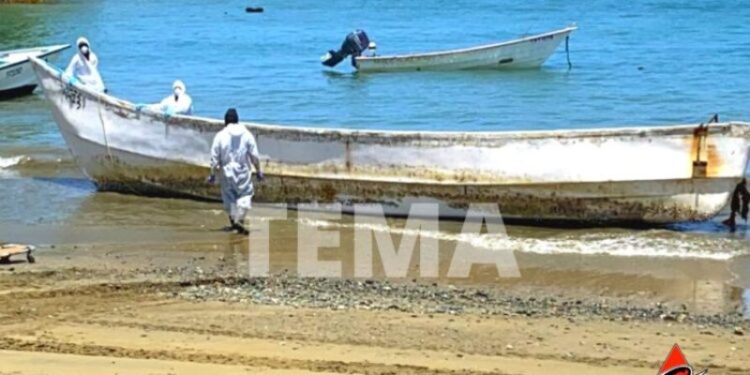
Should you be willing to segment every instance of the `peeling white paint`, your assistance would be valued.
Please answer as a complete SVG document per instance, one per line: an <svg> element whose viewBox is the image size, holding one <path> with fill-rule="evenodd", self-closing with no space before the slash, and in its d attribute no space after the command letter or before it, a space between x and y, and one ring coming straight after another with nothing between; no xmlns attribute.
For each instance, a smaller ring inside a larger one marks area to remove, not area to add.
<svg viewBox="0 0 750 375"><path fill-rule="evenodd" d="M662 223L707 219L717 214L726 204L735 185L744 177L750 136L750 123L709 124L702 160L708 162L706 178L693 176L693 162L696 158L696 125L555 131L499 132L418 132L304 128L247 123L248 128L256 135L269 179L259 190L258 199L292 202L339 202L345 205L366 202L387 203L387 214L405 214L413 202L436 202L444 206L440 214L456 217L471 203L498 203L505 218L610 222L627 221ZM85 173L100 184L115 182L120 190L143 192L135 185L144 184L183 194L215 197L215 192L201 185L208 166L209 150L214 134L224 125L218 120L193 117L166 117L162 114L136 111L134 104L61 82L53 69L37 59L32 62L52 107L54 117L67 143Z"/></svg>

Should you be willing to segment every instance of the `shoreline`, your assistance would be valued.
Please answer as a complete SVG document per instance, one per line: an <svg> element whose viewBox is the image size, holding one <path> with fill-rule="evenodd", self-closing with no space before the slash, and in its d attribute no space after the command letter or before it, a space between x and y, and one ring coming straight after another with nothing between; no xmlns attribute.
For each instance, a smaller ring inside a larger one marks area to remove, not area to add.
<svg viewBox="0 0 750 375"><path fill-rule="evenodd" d="M514 252L522 277L499 278L493 266L477 266L469 279L444 278L457 242L438 233L439 276L434 279L419 279L418 257L414 257L405 279L386 279L377 255L371 279L353 278L353 227L348 218L324 224L323 229L339 231L340 243L320 251L319 260L340 261L344 278L303 278L286 270L296 270L299 220L294 213L271 226L271 277L247 278L249 239L219 231L227 219L218 205L191 201L143 198L109 193L91 193L91 188L78 182L34 181L42 188L71 189L68 198L81 200L57 219L36 221L36 213L24 213L25 222L3 225L0 238L38 244L35 265L19 261L0 266L0 314L6 325L0 328L0 374L77 374L83 372L149 374L257 373L280 374L365 373L370 374L499 374L530 375L545 372L574 375L597 375L607 371L652 375L672 345L679 343L695 369L708 367L712 373L736 375L748 373L750 321L743 319L743 294L747 287L747 267L750 257L739 255L724 259L700 257L626 256L607 254ZM730 241L690 233L612 229L572 231L508 226L508 233L522 243L566 245L572 241L602 240L602 245L643 245L656 251L689 240L690 249L710 249ZM387 220L393 243L402 242L404 220ZM441 223L440 231L456 233L460 223ZM259 206L253 216L261 220L272 215ZM22 185L27 177L8 181Z"/></svg>
<svg viewBox="0 0 750 375"><path fill-rule="evenodd" d="M676 343L696 373L750 375L750 222L738 219L736 232L721 221L737 212L738 181L746 176L750 127L711 123L710 114L735 124L749 118L747 60L750 8L720 2L683 5L672 1L530 4L486 1L434 3L371 1L351 5L304 2L249 4L198 1L177 3L112 1L0 0L0 32L8 49L75 43L81 36L89 39L108 92L139 107L170 97L175 80L184 82L195 106L193 121L163 113L152 116L91 97L56 80L77 52L69 49L54 60L32 94L0 103L0 242L34 245L35 264L22 255L0 261L0 375L248 375L539 375L656 374ZM362 74L345 62L334 69L323 67L317 57L340 44L345 32L334 27L365 28L383 55L443 50L533 35L572 22L584 26L556 49L539 68L514 70L426 71L403 74ZM236 108L244 124L284 124L253 127L268 179L256 187L247 237L224 232L229 217L218 200L179 199L165 190L218 199L218 187L205 184L212 131L220 128L227 107ZM297 206L305 202L379 203L393 216L311 215ZM549 218L545 221L519 219L472 227L458 214L475 202L495 202L505 217ZM420 223L429 216L408 218L410 204L444 202L452 219ZM492 261L480 265L461 251L468 247L485 250ZM267 6L264 15L246 15L247 5ZM687 56L721 56L701 65ZM120 186L121 194L105 189L120 182L139 186ZM263 204L266 200L296 202L296 206ZM15 68L5 79L34 72Z"/></svg>
<svg viewBox="0 0 750 375"><path fill-rule="evenodd" d="M510 290L477 286L467 287L434 283L424 284L413 281L396 282L368 279L358 280L350 279L306 278L281 275L261 278L226 278L207 280L197 280L177 293L176 297L198 302L214 301L254 305L282 306L336 310L393 311L422 315L446 314L451 315L557 318L592 320L682 323L695 326L699 329L712 328L724 328L742 337L750 326L750 322L739 312L710 314L692 313L686 304L676 306L662 302L640 303L628 298L572 298L538 289L532 297Z"/></svg>
<svg viewBox="0 0 750 375"><path fill-rule="evenodd" d="M41 266L18 263L0 267L0 314L6 323L0 329L0 357L5 367L0 373L76 373L92 367L102 371L139 374L167 374L181 368L185 373L238 372L293 374L333 373L404 374L536 374L546 372L589 375L621 371L636 374L653 374L674 342L680 344L695 368L709 368L711 373L738 375L750 371L746 360L750 347L746 334L750 325L732 314L702 315L669 305L623 307L628 300L607 299L607 306L596 296L580 299L554 296L559 293L515 287L499 288L405 281L301 278L284 274L254 279L237 277L232 264L223 267L209 256L177 251L164 255L170 262L183 261L185 266L162 268L163 259L143 251L111 251L107 257L78 248L48 253L40 259ZM57 262L73 263L77 266L59 267Z"/></svg>

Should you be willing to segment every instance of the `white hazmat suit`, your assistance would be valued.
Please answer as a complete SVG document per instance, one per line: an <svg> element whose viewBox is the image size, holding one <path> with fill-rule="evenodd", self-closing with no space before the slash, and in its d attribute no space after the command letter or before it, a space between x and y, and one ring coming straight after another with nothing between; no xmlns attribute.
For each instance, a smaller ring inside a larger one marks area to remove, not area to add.
<svg viewBox="0 0 750 375"><path fill-rule="evenodd" d="M250 208L254 191L252 176L251 164L255 166L261 179L260 163L257 145L254 137L246 127L237 123L230 123L214 137L211 152L211 172L218 170L221 172L220 179L222 198L225 210L229 215L233 225L243 225L246 216Z"/></svg>
<svg viewBox="0 0 750 375"><path fill-rule="evenodd" d="M151 110L160 111L170 115L192 115L192 98L187 94L185 85L182 81L178 80L173 83L173 94L163 99L160 103L150 106Z"/></svg>
<svg viewBox="0 0 750 375"><path fill-rule="evenodd" d="M106 89L101 76L98 70L98 59L90 47L89 41L85 37L80 37L77 41L78 53L74 55L64 73L63 78L70 82L76 80L88 87L103 93Z"/></svg>

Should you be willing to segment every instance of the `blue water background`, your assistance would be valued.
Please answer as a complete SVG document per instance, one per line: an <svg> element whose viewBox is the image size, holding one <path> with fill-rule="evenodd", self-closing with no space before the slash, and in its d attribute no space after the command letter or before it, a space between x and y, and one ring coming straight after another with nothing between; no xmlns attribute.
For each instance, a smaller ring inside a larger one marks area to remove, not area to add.
<svg viewBox="0 0 750 375"><path fill-rule="evenodd" d="M116 95L135 102L154 102L169 93L173 79L185 80L200 116L221 117L228 106L238 107L242 119L281 124L363 128L478 131L483 130L549 129L699 122L716 112L726 119L749 119L750 7L741 1L703 2L667 1L518 1L470 0L393 2L381 0L361 1L230 1L75 1L43 6L0 6L0 29L0 48L72 42L81 34L91 40L108 87ZM381 54L445 49L487 43L563 27L574 22L581 28L570 39L572 70L568 71L563 45L540 70L506 72L488 71L354 75L348 63L341 64L333 73L321 66L318 59L326 50L338 47L346 33L355 28L364 28L377 43ZM243 11L246 5L264 6L264 14L248 14ZM46 129L38 135L47 138L54 127L28 121Z"/></svg>

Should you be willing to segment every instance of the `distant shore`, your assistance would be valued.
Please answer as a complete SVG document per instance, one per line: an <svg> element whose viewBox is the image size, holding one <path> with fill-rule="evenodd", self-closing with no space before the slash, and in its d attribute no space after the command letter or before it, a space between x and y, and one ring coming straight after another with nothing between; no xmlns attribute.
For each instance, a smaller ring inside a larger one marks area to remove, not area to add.
<svg viewBox="0 0 750 375"><path fill-rule="evenodd" d="M55 0L0 0L0 4L36 4L51 3L58 2Z"/></svg>

